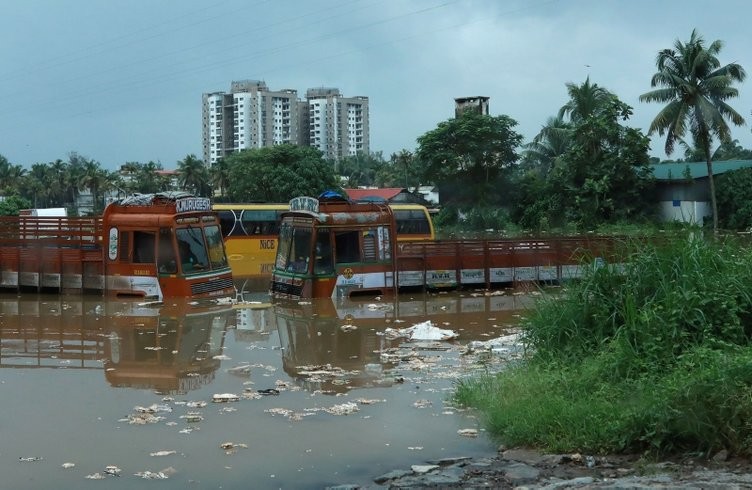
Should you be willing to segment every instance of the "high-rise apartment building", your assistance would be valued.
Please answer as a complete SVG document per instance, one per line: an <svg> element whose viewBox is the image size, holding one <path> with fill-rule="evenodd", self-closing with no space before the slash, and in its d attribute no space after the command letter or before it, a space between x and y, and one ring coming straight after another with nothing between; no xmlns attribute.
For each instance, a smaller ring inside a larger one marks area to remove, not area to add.
<svg viewBox="0 0 752 490"><path fill-rule="evenodd" d="M202 125L204 162L211 165L221 158L238 151L282 144L310 145L321 150L327 158L337 159L362 152L369 152L368 101L366 97L344 98L336 88L308 89L305 102L298 99L296 90L270 91L263 81L246 80L232 82L230 93L220 92L202 94Z"/></svg>
<svg viewBox="0 0 752 490"><path fill-rule="evenodd" d="M315 88L307 90L306 95L309 127L308 132L308 145L317 148L323 152L325 157L337 160L349 156L369 152L368 97L343 97L336 88Z"/></svg>

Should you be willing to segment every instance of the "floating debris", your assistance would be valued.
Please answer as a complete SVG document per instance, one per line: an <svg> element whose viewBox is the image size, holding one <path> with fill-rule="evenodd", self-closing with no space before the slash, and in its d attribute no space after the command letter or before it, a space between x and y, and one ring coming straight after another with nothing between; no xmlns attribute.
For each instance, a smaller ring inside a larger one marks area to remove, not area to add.
<svg viewBox="0 0 752 490"><path fill-rule="evenodd" d="M349 415L355 413L359 411L357 404L352 402L346 402L346 403L335 405L331 407L325 408L322 410L332 415Z"/></svg>
<svg viewBox="0 0 752 490"><path fill-rule="evenodd" d="M75 463L69 462L65 462L67 463L64 463L60 466L64 469L69 469L75 467Z"/></svg>
<svg viewBox="0 0 752 490"><path fill-rule="evenodd" d="M203 401L191 401L185 403L185 406L189 408L202 408L207 406L207 402Z"/></svg>
<svg viewBox="0 0 752 490"><path fill-rule="evenodd" d="M86 479L97 480L101 480L106 478L106 476L98 472L97 473L91 474L85 476Z"/></svg>
<svg viewBox="0 0 752 490"><path fill-rule="evenodd" d="M461 429L456 432L460 435L460 436L473 438L478 436L478 430L476 429Z"/></svg>
<svg viewBox="0 0 752 490"><path fill-rule="evenodd" d="M41 461L44 459L41 457L19 457L19 461L22 462L34 462Z"/></svg>
<svg viewBox="0 0 752 490"><path fill-rule="evenodd" d="M212 357L212 359L217 360L230 360L232 359L228 356L224 354L219 354L221 355L216 355Z"/></svg>
<svg viewBox="0 0 752 490"><path fill-rule="evenodd" d="M272 388L268 388L270 389L261 389L257 390L257 394L264 396L275 396L280 394L279 390Z"/></svg>
<svg viewBox="0 0 752 490"><path fill-rule="evenodd" d="M238 443L228 442L224 442L220 444L220 448L224 450L226 454L234 454L237 449L244 448L248 448L248 444Z"/></svg>
<svg viewBox="0 0 752 490"><path fill-rule="evenodd" d="M425 399L418 399L420 400L416 400L413 404L413 407L421 409L424 408L431 407L433 403L429 400Z"/></svg>
<svg viewBox="0 0 752 490"><path fill-rule="evenodd" d="M180 418L185 420L186 422L191 423L195 423L203 421L204 419L203 415L199 413L195 412L189 412L188 414L180 416Z"/></svg>
<svg viewBox="0 0 752 490"><path fill-rule="evenodd" d="M404 336L410 340L451 340L457 338L458 334L452 330L438 328L429 320L416 324L411 327L400 329L387 328L384 332L385 336L390 339L396 339Z"/></svg>
<svg viewBox="0 0 752 490"><path fill-rule="evenodd" d="M172 412L172 407L166 404L154 404L148 407L144 407L138 406L134 407L134 411L141 413L153 413L168 412Z"/></svg>
<svg viewBox="0 0 752 490"><path fill-rule="evenodd" d="M250 376L251 372L251 365L247 364L243 364L238 366L227 369L227 373L237 376Z"/></svg>
<svg viewBox="0 0 752 490"><path fill-rule="evenodd" d="M162 457L176 454L176 450L159 450L161 451L157 451L150 453L150 456L155 457Z"/></svg>
<svg viewBox="0 0 752 490"><path fill-rule="evenodd" d="M121 472L122 472L121 468L118 467L114 465L107 465L104 471L105 475L106 474L119 477Z"/></svg>
<svg viewBox="0 0 752 490"><path fill-rule="evenodd" d="M340 330L346 333L349 332L356 330L357 330L357 326L349 324L345 324L340 327Z"/></svg>
<svg viewBox="0 0 752 490"><path fill-rule="evenodd" d="M360 398L355 400L355 402L361 405L369 405L379 403L383 403L387 401L384 399L368 399Z"/></svg>
<svg viewBox="0 0 752 490"><path fill-rule="evenodd" d="M217 403L237 402L240 398L238 395L230 393L226 393L224 394L214 394L212 398L212 402Z"/></svg>
<svg viewBox="0 0 752 490"><path fill-rule="evenodd" d="M148 470L141 472L135 473L135 475L144 479L166 479L175 474L176 470L171 467L167 468L157 472L153 472Z"/></svg>

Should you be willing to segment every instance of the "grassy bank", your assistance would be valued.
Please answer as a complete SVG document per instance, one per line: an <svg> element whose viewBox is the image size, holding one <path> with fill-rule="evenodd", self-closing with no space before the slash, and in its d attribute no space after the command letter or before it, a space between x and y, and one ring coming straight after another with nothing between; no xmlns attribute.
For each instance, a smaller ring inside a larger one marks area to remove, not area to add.
<svg viewBox="0 0 752 490"><path fill-rule="evenodd" d="M656 246L625 244L626 270L619 271L606 267L590 269L584 279L568 285L563 296L541 300L526 322L526 342L531 356L528 362L496 376L459 382L455 396L457 402L481 409L490 432L507 445L538 447L549 451L620 452L711 452L724 448L743 455L752 452L752 348L749 341L752 330L752 253L735 243L686 239Z"/></svg>

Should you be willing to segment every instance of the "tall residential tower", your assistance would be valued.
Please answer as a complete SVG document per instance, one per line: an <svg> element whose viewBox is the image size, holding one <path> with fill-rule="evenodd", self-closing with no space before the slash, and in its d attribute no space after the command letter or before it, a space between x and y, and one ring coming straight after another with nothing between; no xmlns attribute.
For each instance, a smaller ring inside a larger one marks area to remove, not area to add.
<svg viewBox="0 0 752 490"><path fill-rule="evenodd" d="M305 102L298 99L296 90L288 89L271 92L263 81L245 80L232 82L230 93L218 92L202 94L202 132L204 162L209 165L232 153L246 149L288 144L312 146L322 151L325 157L337 160L347 156L369 152L368 97L343 98L337 88L320 88L307 90Z"/></svg>

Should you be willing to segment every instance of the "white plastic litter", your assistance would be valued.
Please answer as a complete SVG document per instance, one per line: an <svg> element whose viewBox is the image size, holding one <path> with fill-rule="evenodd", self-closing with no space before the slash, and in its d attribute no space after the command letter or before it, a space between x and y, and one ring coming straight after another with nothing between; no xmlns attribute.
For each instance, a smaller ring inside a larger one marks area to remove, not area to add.
<svg viewBox="0 0 752 490"><path fill-rule="evenodd" d="M388 328L384 331L386 336L392 338L405 337L411 340L422 341L438 341L449 340L457 338L458 334L452 330L438 328L428 319L427 321L413 325L414 326L402 329L394 329Z"/></svg>

